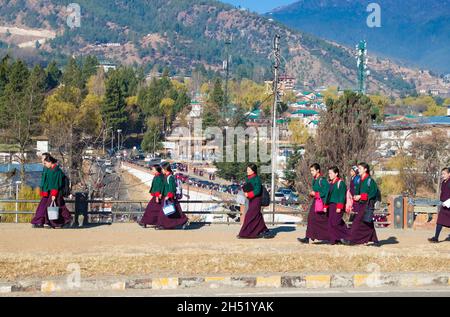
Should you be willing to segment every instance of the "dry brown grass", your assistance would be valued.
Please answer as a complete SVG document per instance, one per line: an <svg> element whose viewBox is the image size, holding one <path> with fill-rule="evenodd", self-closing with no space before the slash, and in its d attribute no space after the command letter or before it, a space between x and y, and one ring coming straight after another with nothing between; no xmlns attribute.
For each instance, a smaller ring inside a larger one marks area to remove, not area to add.
<svg viewBox="0 0 450 317"><path fill-rule="evenodd" d="M369 264L376 263L382 272L449 272L449 258L440 257L432 258L420 256L408 256L394 255L383 257L372 255L337 256L333 255L299 254L279 254L275 253L245 254L239 252L210 254L201 252L196 254L184 253L151 255L147 254L140 255L124 254L119 255L103 254L96 256L71 256L67 255L45 256L2 256L0 263L0 280L11 281L26 278L43 278L63 276L67 274L66 268L71 263L76 263L80 265L82 276L87 277L115 275L187 276L199 276L222 274L220 275L283 273L306 272L366 272Z"/></svg>
<svg viewBox="0 0 450 317"><path fill-rule="evenodd" d="M231 275L246 275L284 273L336 273L367 272L369 264L377 264L382 272L450 272L450 243L446 242L436 245L429 245L426 241L429 231L379 231L380 239L386 239L395 234L400 242L399 244L386 245L380 248L362 246L354 247L319 245L301 245L296 242L296 237L304 234L297 232L282 232L273 240L238 240L234 238L238 227L217 226L205 227L198 230L161 232L149 229L144 230L133 224L116 224L112 226L83 230L32 230L23 225L1 225L0 230L0 281L12 281L21 279L62 277L68 274L66 270L69 263L80 264L82 277L96 277L116 275L180 276Z"/></svg>

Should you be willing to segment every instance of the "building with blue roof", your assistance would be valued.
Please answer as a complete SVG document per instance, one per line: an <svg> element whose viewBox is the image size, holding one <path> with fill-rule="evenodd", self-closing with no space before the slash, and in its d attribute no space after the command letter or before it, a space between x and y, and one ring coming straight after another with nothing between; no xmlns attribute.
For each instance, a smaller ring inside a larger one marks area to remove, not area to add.
<svg viewBox="0 0 450 317"><path fill-rule="evenodd" d="M414 138L429 135L431 135L433 129L441 129L447 132L448 136L450 140L450 113L446 116L437 116L427 117L423 116L419 117L413 116L395 116L387 117L383 123L373 125L372 128L377 134L379 141L379 151L381 154L390 152L393 153L397 152L400 147L407 148L411 146Z"/></svg>

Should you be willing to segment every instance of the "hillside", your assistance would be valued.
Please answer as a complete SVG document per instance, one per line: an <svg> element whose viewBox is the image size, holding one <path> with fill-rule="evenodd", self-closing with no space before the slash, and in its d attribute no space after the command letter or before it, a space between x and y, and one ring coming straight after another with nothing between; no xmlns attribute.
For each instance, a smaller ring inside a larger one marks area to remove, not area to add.
<svg viewBox="0 0 450 317"><path fill-rule="evenodd" d="M374 52L387 56L403 60L409 63L441 73L450 73L450 0L381 0L377 1L361 0L344 1L340 0L300 0L290 5L275 9L267 15L293 28L327 39L347 45L352 45L362 39L366 39ZM379 3L381 10L381 28L368 28L366 21L369 14L366 10L368 4L374 2Z"/></svg>
<svg viewBox="0 0 450 317"><path fill-rule="evenodd" d="M286 73L296 77L300 85L311 87L335 85L350 89L356 87L356 62L351 50L340 45L297 31L292 30L279 23L258 15L237 9L214 0L120 0L100 1L78 0L81 7L81 27L72 29L67 26L67 12L65 6L72 2L63 0L19 0L13 1L0 0L1 9L0 18L0 26L47 30L56 32L56 38L38 46L39 54L47 59L66 55L95 54L101 59L130 64L135 63L145 65L146 70L159 70L166 66L179 75L189 75L194 67L204 67L211 71L220 71L225 57L225 41L232 36L232 43L228 46L232 57L232 73L234 77L245 77L260 81L271 77L269 55L271 51L273 36L277 33L282 36L283 56L286 61ZM370 61L372 76L368 87L370 91L397 95L410 92L415 86L419 85L422 74L417 71L405 68L400 68L396 64L372 57ZM8 36L2 35L0 41L8 43ZM405 73L414 74L406 77Z"/></svg>

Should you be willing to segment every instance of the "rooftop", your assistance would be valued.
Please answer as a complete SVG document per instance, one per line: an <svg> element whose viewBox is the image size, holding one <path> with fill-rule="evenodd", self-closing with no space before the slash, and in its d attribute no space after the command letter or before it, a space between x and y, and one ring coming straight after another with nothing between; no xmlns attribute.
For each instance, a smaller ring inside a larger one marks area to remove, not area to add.
<svg viewBox="0 0 450 317"><path fill-rule="evenodd" d="M318 115L319 113L318 111L310 109L298 109L300 110L296 110L292 112L292 114L297 115L297 114L308 115Z"/></svg>
<svg viewBox="0 0 450 317"><path fill-rule="evenodd" d="M381 124L377 124L372 127L376 130L397 130L418 129L434 127L450 127L450 116L439 116L427 117L405 116L390 116L390 120L387 120Z"/></svg>

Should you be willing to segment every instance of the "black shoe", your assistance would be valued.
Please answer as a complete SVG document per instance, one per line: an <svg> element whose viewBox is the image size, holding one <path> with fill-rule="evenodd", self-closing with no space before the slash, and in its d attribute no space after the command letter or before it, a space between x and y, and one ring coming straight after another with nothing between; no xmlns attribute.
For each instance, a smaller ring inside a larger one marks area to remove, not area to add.
<svg viewBox="0 0 450 317"><path fill-rule="evenodd" d="M147 228L146 224L140 223L141 222L138 223L140 227L141 226L143 228Z"/></svg>
<svg viewBox="0 0 450 317"><path fill-rule="evenodd" d="M275 234L273 233L269 230L265 231L263 234L263 238L266 239L271 239L275 238Z"/></svg>
<svg viewBox="0 0 450 317"><path fill-rule="evenodd" d="M428 241L431 243L439 243L439 240L435 237L431 237L433 238L429 238Z"/></svg>
<svg viewBox="0 0 450 317"><path fill-rule="evenodd" d="M33 224L32 227L34 229L43 229L44 227L44 225Z"/></svg>
<svg viewBox="0 0 450 317"><path fill-rule="evenodd" d="M63 229L67 229L71 228L71 223L66 223L68 224L64 224L61 228Z"/></svg>
<svg viewBox="0 0 450 317"><path fill-rule="evenodd" d="M309 239L307 238L297 238L298 241L303 244L309 244Z"/></svg>
<svg viewBox="0 0 450 317"><path fill-rule="evenodd" d="M351 242L347 240L343 239L340 240L340 241L343 245L350 246L351 244Z"/></svg>

